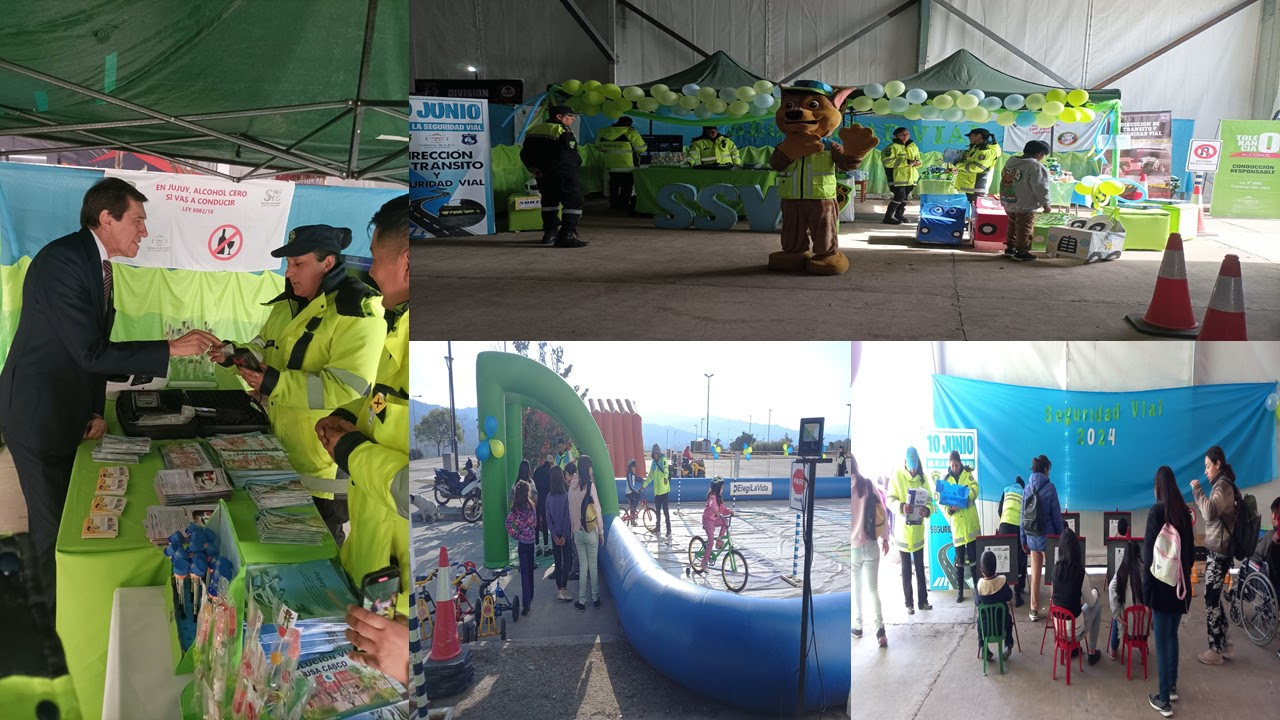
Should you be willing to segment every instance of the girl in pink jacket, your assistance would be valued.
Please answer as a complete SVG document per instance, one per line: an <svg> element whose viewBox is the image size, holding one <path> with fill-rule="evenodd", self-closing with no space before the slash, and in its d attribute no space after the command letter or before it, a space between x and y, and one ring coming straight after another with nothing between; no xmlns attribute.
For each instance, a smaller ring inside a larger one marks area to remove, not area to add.
<svg viewBox="0 0 1280 720"><path fill-rule="evenodd" d="M700 570L704 573L714 543L718 549L724 532L728 525L726 518L733 515L732 511L725 507L722 498L723 478L718 476L712 480L704 509L702 520L703 529L706 535L706 542Z"/></svg>

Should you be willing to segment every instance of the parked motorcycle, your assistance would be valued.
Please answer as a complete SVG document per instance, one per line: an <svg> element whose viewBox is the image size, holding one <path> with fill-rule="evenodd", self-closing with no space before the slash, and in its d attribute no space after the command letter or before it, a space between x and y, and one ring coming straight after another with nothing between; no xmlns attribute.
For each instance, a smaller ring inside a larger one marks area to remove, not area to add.
<svg viewBox="0 0 1280 720"><path fill-rule="evenodd" d="M435 470L434 493L437 504L441 507L447 506L451 500L462 500L462 515L467 522L477 522L481 517L481 496L480 481L474 474L469 472L465 478L457 472L438 468Z"/></svg>

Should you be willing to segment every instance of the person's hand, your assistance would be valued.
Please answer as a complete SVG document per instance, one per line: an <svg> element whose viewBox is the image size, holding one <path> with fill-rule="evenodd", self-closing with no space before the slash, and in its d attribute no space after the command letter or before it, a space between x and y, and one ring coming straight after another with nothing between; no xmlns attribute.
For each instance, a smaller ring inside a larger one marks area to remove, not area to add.
<svg viewBox="0 0 1280 720"><path fill-rule="evenodd" d="M262 393L262 383L267 365L262 365L262 371L256 371L241 367L236 368L240 375L244 380L255 392Z"/></svg>
<svg viewBox="0 0 1280 720"><path fill-rule="evenodd" d="M900 514L905 515L908 513L907 505L904 503L900 503Z"/></svg>
<svg viewBox="0 0 1280 720"><path fill-rule="evenodd" d="M354 649L347 655L351 660L379 671L395 679L403 685L409 685L409 631L406 625L353 605L347 608L346 620L348 627L344 634Z"/></svg>
<svg viewBox="0 0 1280 720"><path fill-rule="evenodd" d="M1041 208L1044 213L1048 213L1052 212L1052 207L1048 204L1044 204Z"/></svg>
<svg viewBox="0 0 1280 720"><path fill-rule="evenodd" d="M336 446L341 439L346 436L347 432L326 432L324 435L319 437L321 443L330 457L336 459L334 455Z"/></svg>
<svg viewBox="0 0 1280 720"><path fill-rule="evenodd" d="M221 343L217 345L211 345L206 354L210 361L220 364L226 361L226 357L224 356Z"/></svg>
<svg viewBox="0 0 1280 720"><path fill-rule="evenodd" d="M1026 544L1022 544L1022 550L1024 554L1029 554L1029 549L1027 545Z"/></svg>
<svg viewBox="0 0 1280 720"><path fill-rule="evenodd" d="M911 166L916 167L921 166L921 161L917 160L913 160L910 164Z"/></svg>
<svg viewBox="0 0 1280 720"><path fill-rule="evenodd" d="M168 341L170 356L176 357L195 356L204 354L222 344L216 336L201 330L192 330L179 338Z"/></svg>
<svg viewBox="0 0 1280 720"><path fill-rule="evenodd" d="M316 424L314 429L320 442L324 445L328 446L328 436L332 435L338 437L354 430L355 426L351 423L343 418L331 415L321 418Z"/></svg>
<svg viewBox="0 0 1280 720"><path fill-rule="evenodd" d="M87 425L82 439L97 439L102 438L106 430L106 424L104 419L99 415L95 413Z"/></svg>
<svg viewBox="0 0 1280 720"><path fill-rule="evenodd" d="M882 537L881 540L882 555L887 555L889 550L889 543L887 538Z"/></svg>
<svg viewBox="0 0 1280 720"><path fill-rule="evenodd" d="M1200 490L1201 484L1198 478L1190 480L1190 485L1193 492Z"/></svg>

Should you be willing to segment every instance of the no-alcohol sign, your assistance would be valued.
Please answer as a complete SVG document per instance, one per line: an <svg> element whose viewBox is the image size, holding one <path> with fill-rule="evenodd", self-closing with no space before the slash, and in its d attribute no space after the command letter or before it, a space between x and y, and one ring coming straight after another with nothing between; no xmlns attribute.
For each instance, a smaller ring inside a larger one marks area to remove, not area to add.
<svg viewBox="0 0 1280 720"><path fill-rule="evenodd" d="M240 252L243 246L243 233L239 228L233 225L220 225L210 234L208 242L208 251L213 258L220 261L228 261L234 259Z"/></svg>
<svg viewBox="0 0 1280 720"><path fill-rule="evenodd" d="M1217 140L1192 140L1188 155L1187 170L1191 172L1216 172L1220 156L1221 142Z"/></svg>

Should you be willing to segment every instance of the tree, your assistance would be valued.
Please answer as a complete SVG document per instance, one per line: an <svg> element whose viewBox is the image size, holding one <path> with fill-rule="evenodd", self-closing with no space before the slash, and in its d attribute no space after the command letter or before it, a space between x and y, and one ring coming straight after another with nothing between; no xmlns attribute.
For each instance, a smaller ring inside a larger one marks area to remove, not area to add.
<svg viewBox="0 0 1280 720"><path fill-rule="evenodd" d="M448 411L442 408L432 409L422 420L414 430L414 437L417 442L432 443L437 444L437 455L441 454L444 446L450 443L450 431L451 421ZM463 431L460 425L456 427L456 439L458 443L463 443Z"/></svg>
<svg viewBox="0 0 1280 720"><path fill-rule="evenodd" d="M729 448L734 451L740 452L746 447L754 445L756 438L751 434L744 431L736 438L731 442Z"/></svg>
<svg viewBox="0 0 1280 720"><path fill-rule="evenodd" d="M524 459L529 460L531 464L536 467L544 456L556 451L556 438L563 438L568 441L568 434L554 418L538 410L531 408L526 408L523 414L522 423L522 442Z"/></svg>
<svg viewBox="0 0 1280 720"><path fill-rule="evenodd" d="M563 379L567 380L573 369L573 364L566 365L564 359L565 352L563 346L553 346L547 341L538 341L536 345L538 353L537 361L550 369ZM516 353L523 357L529 358L531 341L514 341L512 345ZM583 389L578 385L571 385L575 391L584 401L590 389ZM550 362L548 362L548 352L550 356Z"/></svg>

